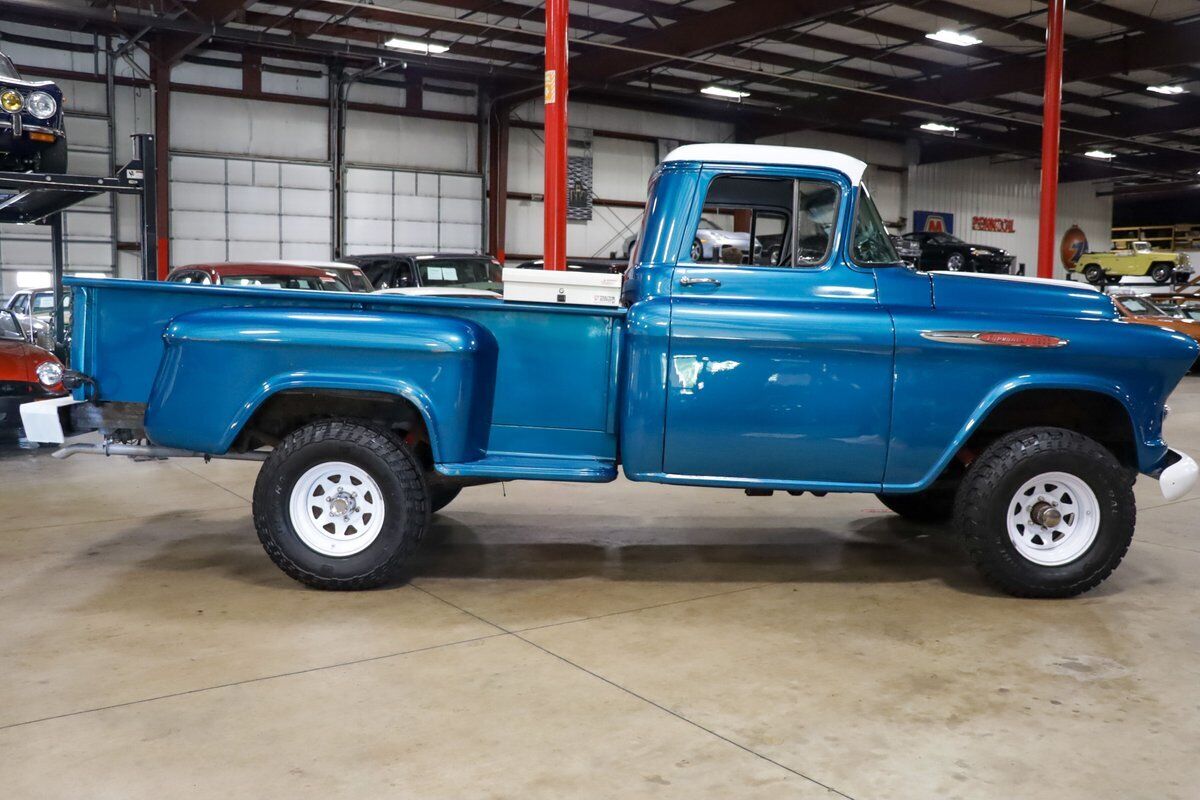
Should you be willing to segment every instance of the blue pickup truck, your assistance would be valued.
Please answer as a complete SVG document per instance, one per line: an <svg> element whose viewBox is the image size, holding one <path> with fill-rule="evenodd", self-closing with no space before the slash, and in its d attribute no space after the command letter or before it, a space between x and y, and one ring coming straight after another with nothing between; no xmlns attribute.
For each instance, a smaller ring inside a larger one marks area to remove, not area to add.
<svg viewBox="0 0 1200 800"><path fill-rule="evenodd" d="M268 555L291 577L321 589L366 589L402 576L433 514L470 485L506 480L613 481L620 466L629 480L764 492L867 492L908 519L953 523L986 580L1015 596L1058 597L1080 593L1102 582L1124 557L1134 531L1136 474L1157 476L1167 498L1179 497L1196 483L1197 463L1163 442L1165 400L1197 358L1197 344L1179 333L1121 322L1109 298L1085 285L1005 276L918 272L901 264L862 179L865 164L846 155L810 149L725 144L684 146L656 169L619 309L466 299L320 293L71 278L75 313L68 398L24 406L31 439L63 442L61 418L104 434L104 444L68 444L59 454L89 451L112 455L232 457L263 460L254 495L254 523ZM781 246L748 252L723 247L697 254L692 246L702 215L737 214L755 235L781 235Z"/></svg>

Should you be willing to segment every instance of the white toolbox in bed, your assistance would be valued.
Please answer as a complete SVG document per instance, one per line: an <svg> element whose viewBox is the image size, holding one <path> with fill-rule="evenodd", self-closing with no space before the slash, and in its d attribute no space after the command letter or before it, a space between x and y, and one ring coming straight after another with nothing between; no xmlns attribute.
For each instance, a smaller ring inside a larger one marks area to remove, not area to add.
<svg viewBox="0 0 1200 800"><path fill-rule="evenodd" d="M587 272L571 270L559 271L506 267L503 271L503 292L505 301L513 301L615 307L619 306L623 275L618 274Z"/></svg>

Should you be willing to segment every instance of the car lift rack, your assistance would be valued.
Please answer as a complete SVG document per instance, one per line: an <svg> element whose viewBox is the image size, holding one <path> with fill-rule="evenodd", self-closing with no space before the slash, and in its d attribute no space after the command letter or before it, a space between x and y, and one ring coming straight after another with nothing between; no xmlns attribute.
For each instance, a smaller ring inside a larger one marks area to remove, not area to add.
<svg viewBox="0 0 1200 800"><path fill-rule="evenodd" d="M63 174L0 172L0 223L34 224L50 226L54 297L54 341L59 348L64 341L62 306L64 261L64 247L62 213L84 200L103 194L136 195L139 199L141 242L140 250L142 278L153 281L157 274L157 186L154 153L154 136L150 134L133 134L134 158L119 170L115 177L100 177Z"/></svg>

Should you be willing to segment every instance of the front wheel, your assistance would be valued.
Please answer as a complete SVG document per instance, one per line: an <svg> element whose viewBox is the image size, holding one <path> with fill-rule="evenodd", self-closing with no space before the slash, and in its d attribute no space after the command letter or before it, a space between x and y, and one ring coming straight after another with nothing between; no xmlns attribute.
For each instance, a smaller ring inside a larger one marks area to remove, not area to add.
<svg viewBox="0 0 1200 800"><path fill-rule="evenodd" d="M1170 282L1174 274L1174 265L1169 263L1159 262L1152 265L1149 275L1156 284L1164 285Z"/></svg>
<svg viewBox="0 0 1200 800"><path fill-rule="evenodd" d="M1102 285L1105 281L1105 273L1102 267L1098 264L1093 263L1085 266L1083 272L1086 281L1093 285Z"/></svg>
<svg viewBox="0 0 1200 800"><path fill-rule="evenodd" d="M1131 542L1136 516L1135 499L1127 472L1108 450L1088 437L1069 430L1045 427L1021 430L999 438L973 462L960 487L954 510L955 526L964 537L968 553L983 576L996 587L1014 596L1055 598L1075 596L1094 587L1107 578L1123 558Z"/></svg>
<svg viewBox="0 0 1200 800"><path fill-rule="evenodd" d="M962 271L964 268L965 261L963 256L959 253L953 253L947 258L946 267L948 271Z"/></svg>
<svg viewBox="0 0 1200 800"><path fill-rule="evenodd" d="M346 590L373 588L393 580L405 569L424 533L429 515L428 489L416 458L404 443L385 432L352 421L332 420L309 424L288 435L264 463L255 487L253 509L256 529L267 555L291 578L319 589Z"/></svg>

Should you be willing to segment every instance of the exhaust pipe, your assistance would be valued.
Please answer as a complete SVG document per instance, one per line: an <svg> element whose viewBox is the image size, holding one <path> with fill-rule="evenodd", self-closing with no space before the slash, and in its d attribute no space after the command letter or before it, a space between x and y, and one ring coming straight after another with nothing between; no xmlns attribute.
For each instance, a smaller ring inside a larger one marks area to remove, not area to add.
<svg viewBox="0 0 1200 800"><path fill-rule="evenodd" d="M110 443L97 444L79 443L64 446L55 451L52 456L59 459L65 459L77 454L89 454L107 456L125 456L152 459L189 457L209 459L222 459L256 461L264 461L269 456L268 452L255 451L244 453L230 453L218 455L157 446Z"/></svg>

